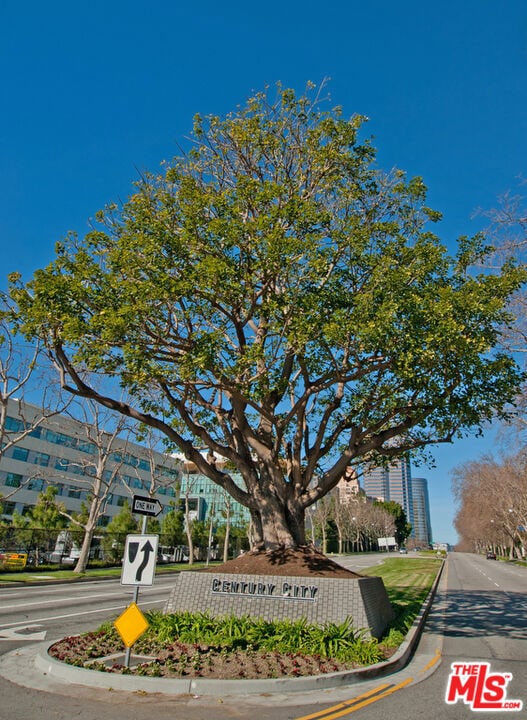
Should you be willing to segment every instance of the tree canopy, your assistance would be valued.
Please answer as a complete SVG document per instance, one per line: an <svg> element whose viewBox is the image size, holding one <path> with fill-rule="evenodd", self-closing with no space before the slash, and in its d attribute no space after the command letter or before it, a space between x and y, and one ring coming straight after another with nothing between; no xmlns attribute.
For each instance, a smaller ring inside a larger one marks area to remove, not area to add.
<svg viewBox="0 0 527 720"><path fill-rule="evenodd" d="M96 216L97 224L83 239L71 234L57 245L56 259L25 285L17 274L11 276L11 298L19 305L16 320L21 331L44 342L59 369L64 386L162 431L197 467L251 511L256 547L304 544L304 511L334 487L348 466L417 451L431 443L448 442L496 415L504 416L521 380L513 358L498 350L500 327L510 320L506 306L523 281L523 271L509 263L496 273L471 274L468 268L486 253L481 238L462 238L453 258L430 228L441 216L427 206L425 183L398 170L386 173L376 167L374 147L359 136L364 117L345 118L340 108L327 108L312 86L301 96L279 86L274 100L270 91L260 92L230 116L196 117L190 147L156 174L144 173L127 202L110 205ZM119 390L102 392L90 380L90 372L113 377L128 391L131 401L121 402ZM227 458L227 466L218 467L216 456Z"/></svg>

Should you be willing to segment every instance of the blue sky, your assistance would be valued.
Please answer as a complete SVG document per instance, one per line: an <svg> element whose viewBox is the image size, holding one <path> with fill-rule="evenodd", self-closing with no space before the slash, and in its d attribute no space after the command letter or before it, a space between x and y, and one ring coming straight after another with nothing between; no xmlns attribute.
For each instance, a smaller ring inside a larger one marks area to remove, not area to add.
<svg viewBox="0 0 527 720"><path fill-rule="evenodd" d="M0 5L0 59L3 105L0 115L0 240L2 252L1 289L8 272L20 270L26 278L53 258L54 244L70 230L86 233L88 219L107 202L126 198L141 169L157 170L161 161L177 154L177 144L189 134L195 112L225 114L244 102L251 92L278 81L301 92L306 82L332 78L329 87L334 103L342 106L346 115L360 113L370 117L363 134L373 136L382 168L398 166L412 175L421 175L429 189L429 204L444 213L444 220L436 230L452 250L459 235L474 233L486 223L476 209L494 207L500 194L517 187L518 177L526 174L527 3L523 0L444 0L440 2L373 0L293 1L187 3L165 0L91 0L87 3L1 0ZM480 441L462 441L436 452L436 469L416 468L414 475L428 477L435 540L456 541L451 522L454 513L449 474L452 467L493 449L493 433Z"/></svg>

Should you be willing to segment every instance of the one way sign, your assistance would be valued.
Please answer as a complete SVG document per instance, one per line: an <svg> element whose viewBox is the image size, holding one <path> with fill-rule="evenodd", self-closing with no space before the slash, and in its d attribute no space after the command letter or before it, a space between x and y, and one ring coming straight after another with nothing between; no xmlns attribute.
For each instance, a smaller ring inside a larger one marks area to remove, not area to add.
<svg viewBox="0 0 527 720"><path fill-rule="evenodd" d="M121 578L121 585L134 585L138 586L147 585L153 585L157 555L158 539L158 535L128 535L126 539L125 550Z"/></svg>
<svg viewBox="0 0 527 720"><path fill-rule="evenodd" d="M157 517L161 512L163 508L160 502L156 499L134 495L132 507L132 512L139 514L153 517Z"/></svg>

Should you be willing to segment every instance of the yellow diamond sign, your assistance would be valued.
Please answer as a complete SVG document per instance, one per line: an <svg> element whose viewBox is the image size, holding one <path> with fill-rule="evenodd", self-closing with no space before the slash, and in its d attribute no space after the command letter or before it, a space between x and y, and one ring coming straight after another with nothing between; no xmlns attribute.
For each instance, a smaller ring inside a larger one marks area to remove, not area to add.
<svg viewBox="0 0 527 720"><path fill-rule="evenodd" d="M148 622L135 602L134 602L115 620L114 625L121 637L126 647L130 648L141 635L145 632L149 625Z"/></svg>

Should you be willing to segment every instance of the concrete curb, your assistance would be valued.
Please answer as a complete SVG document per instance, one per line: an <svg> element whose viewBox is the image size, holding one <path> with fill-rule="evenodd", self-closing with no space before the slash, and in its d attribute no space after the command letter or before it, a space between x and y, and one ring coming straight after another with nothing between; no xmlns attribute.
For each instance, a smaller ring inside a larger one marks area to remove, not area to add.
<svg viewBox="0 0 527 720"><path fill-rule="evenodd" d="M187 694L205 696L209 695L234 696L250 695L266 693L299 693L316 690L336 689L391 674L403 668L408 662L416 647L435 595L446 561L442 561L438 574L418 616L415 620L404 641L391 659L387 661L356 670L321 675L292 678L241 680L234 679L220 680L204 678L158 678L133 675L110 674L69 665L52 658L47 652L52 643L44 643L39 648L35 660L36 668L46 676L69 683L99 688L138 692L157 693L172 695Z"/></svg>

